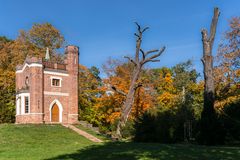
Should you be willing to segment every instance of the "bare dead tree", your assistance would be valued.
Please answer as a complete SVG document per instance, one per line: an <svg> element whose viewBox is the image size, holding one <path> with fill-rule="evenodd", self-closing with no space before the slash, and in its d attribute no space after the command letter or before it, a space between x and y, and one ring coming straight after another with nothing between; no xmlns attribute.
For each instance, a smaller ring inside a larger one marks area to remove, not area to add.
<svg viewBox="0 0 240 160"><path fill-rule="evenodd" d="M131 81L128 93L126 95L124 92L120 91L115 87L113 85L112 89L117 92L125 96L126 96L125 102L124 103L121 109L121 112L120 119L117 126L116 134L117 138L122 138L122 134L121 133L122 129L125 125L128 119L128 117L131 111L134 101L134 96L137 89L138 88L142 86L142 84L141 83L137 83L140 76L140 74L144 65L149 62L160 62L156 58L160 56L164 51L165 47L160 48L162 49L156 49L150 50L146 52L141 48L142 38L143 33L150 27L146 27L142 29L140 25L136 22L137 28L137 33L133 34L136 36L136 45L135 58L133 59L130 57L126 56L123 58L127 58L134 65L134 69L131 77Z"/></svg>
<svg viewBox="0 0 240 160"><path fill-rule="evenodd" d="M214 15L212 20L210 32L210 37L208 34L206 29L202 29L201 35L202 33L203 52L203 58L201 59L204 67L204 78L205 82L204 91L204 108L207 110L212 110L214 106L214 102L215 98L214 96L215 90L214 83L213 64L213 62L212 49L215 37L217 24L219 15L220 13L218 8L215 8L214 11Z"/></svg>
<svg viewBox="0 0 240 160"><path fill-rule="evenodd" d="M204 86L205 93L209 94L210 93L214 93L215 91L214 85L213 68L213 62L212 49L215 37L217 24L219 15L220 13L218 8L215 8L214 11L214 15L212 20L210 32L210 36L209 37L206 29L202 29L201 35L202 34L203 52L203 58L201 59L204 67L204 72L205 88ZM214 95L211 95L206 97L206 98L210 98L210 102L213 103L214 101Z"/></svg>
<svg viewBox="0 0 240 160"><path fill-rule="evenodd" d="M202 34L203 52L203 58L201 59L204 67L204 82L205 80L204 89L204 108L202 114L202 128L205 128L201 131L203 132L208 132L203 137L207 138L208 136L211 140L211 128L215 128L211 125L211 123L215 114L214 106L215 96L214 74L213 71L213 61L212 50L215 37L218 20L220 13L218 8L214 8L214 14L212 19L210 31L210 35L208 35L208 33L206 29L202 29L201 34Z"/></svg>

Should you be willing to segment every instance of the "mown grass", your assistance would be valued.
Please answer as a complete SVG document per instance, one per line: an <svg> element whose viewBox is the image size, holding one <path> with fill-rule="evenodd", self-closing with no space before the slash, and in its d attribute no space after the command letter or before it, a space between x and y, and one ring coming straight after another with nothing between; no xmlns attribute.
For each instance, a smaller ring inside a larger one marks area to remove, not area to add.
<svg viewBox="0 0 240 160"><path fill-rule="evenodd" d="M15 159L24 159L28 160L43 159L54 160L63 159L72 160L76 159L85 160L90 160L94 159L99 160L138 160L136 159L143 160L240 160L240 147L232 147L220 146L212 147L192 145L168 144L147 143L119 142L110 142L99 144L93 143L70 130L59 125L0 125L0 160Z"/></svg>
<svg viewBox="0 0 240 160"><path fill-rule="evenodd" d="M58 155L65 154L73 153L80 149L88 146L94 143L90 141L72 131L71 130L60 125L0 125L0 159L30 159L45 159L53 157Z"/></svg>
<svg viewBox="0 0 240 160"><path fill-rule="evenodd" d="M77 159L82 160L240 160L240 147L211 147L191 145L178 145L174 144L170 145L169 144L143 143L119 143L107 143L103 145L94 145L81 149L74 153L61 155L48 160L53 160L64 159L73 160Z"/></svg>

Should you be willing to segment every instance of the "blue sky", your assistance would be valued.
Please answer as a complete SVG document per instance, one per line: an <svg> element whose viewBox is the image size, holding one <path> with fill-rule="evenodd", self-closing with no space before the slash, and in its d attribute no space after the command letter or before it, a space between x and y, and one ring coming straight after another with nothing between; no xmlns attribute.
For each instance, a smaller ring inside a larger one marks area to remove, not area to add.
<svg viewBox="0 0 240 160"><path fill-rule="evenodd" d="M240 0L144 0L40 0L36 1L30 0L0 0L0 35L4 35L12 39L16 38L20 29L29 30L33 23L38 23L49 22L59 29L66 39L67 44L73 44L80 47L80 63L89 67L94 65L100 68L103 63L110 57L115 58L121 58L125 55L133 55L135 50L135 38L133 35L136 30L134 23L136 21L145 26L151 27L145 34L143 40L143 50L159 48L165 44L166 50L160 58L161 62L149 65L149 67L160 67L165 66L170 67L180 62L192 59L194 63L194 67L200 72L202 72L202 66L200 60L202 53L201 36L200 31L203 26L209 29L214 7L219 6L221 13L218 26L214 50L216 52L217 45L223 36L224 31L228 28L228 20L234 16L240 16Z"/></svg>

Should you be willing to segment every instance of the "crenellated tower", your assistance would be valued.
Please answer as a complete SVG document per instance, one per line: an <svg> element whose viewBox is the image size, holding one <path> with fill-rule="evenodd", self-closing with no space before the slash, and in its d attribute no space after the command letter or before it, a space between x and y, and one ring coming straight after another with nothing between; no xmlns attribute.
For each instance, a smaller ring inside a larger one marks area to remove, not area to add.
<svg viewBox="0 0 240 160"><path fill-rule="evenodd" d="M68 89L69 89L68 114L68 122L70 123L74 123L78 121L78 84L79 66L79 47L70 45L65 48L66 61L65 59L66 65L67 63L66 70L68 71L69 75Z"/></svg>

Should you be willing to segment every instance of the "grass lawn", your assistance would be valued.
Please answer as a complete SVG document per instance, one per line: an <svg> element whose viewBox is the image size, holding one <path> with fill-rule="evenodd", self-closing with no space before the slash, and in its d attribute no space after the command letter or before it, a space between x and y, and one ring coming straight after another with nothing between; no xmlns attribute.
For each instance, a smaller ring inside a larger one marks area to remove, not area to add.
<svg viewBox="0 0 240 160"><path fill-rule="evenodd" d="M145 160L187 160L240 160L240 147L210 147L191 145L171 145L147 143L124 143L110 142L99 144L91 142L67 128L65 128L59 125L0 125L0 160L14 159L34 159L46 159L50 160L63 159L73 160L74 159L89 160L93 159L102 160L138 160L136 159Z"/></svg>
<svg viewBox="0 0 240 160"><path fill-rule="evenodd" d="M90 141L72 131L71 130L60 125L11 125L0 125L0 159L30 159L45 159L60 155L65 154L73 153L80 149L81 149L94 144Z"/></svg>

